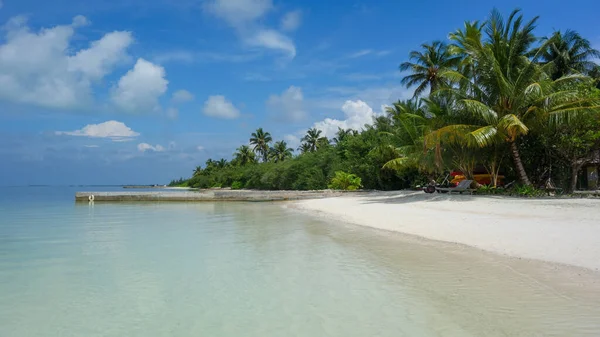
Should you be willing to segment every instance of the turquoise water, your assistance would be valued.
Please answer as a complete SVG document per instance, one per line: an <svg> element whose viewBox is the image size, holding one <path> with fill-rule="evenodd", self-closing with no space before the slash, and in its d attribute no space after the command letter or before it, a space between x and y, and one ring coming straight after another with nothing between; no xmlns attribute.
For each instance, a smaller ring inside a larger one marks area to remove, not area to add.
<svg viewBox="0 0 600 337"><path fill-rule="evenodd" d="M583 279L571 279L551 266L503 258L456 246L425 242L386 232L321 220L283 208L278 204L252 203L74 204L74 191L90 188L41 188L0 188L0 336L14 337L95 336L367 336L600 336L600 293L597 283L582 288Z"/></svg>

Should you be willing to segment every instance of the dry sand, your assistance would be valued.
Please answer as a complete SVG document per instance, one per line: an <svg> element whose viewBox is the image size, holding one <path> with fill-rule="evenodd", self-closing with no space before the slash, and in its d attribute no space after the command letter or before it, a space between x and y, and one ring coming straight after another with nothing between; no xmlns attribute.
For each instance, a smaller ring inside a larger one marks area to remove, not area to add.
<svg viewBox="0 0 600 337"><path fill-rule="evenodd" d="M534 200L513 198L436 194L429 195L422 192L377 192L356 195L296 202L293 207L310 213L328 218L365 226L404 233L429 239L462 244L493 252L515 257L539 260L600 270L600 199L538 199Z"/></svg>

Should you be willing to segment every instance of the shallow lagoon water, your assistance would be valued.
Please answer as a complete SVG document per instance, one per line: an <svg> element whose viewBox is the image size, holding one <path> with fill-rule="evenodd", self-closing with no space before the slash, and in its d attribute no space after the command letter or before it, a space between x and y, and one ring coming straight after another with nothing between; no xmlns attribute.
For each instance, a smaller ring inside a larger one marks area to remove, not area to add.
<svg viewBox="0 0 600 337"><path fill-rule="evenodd" d="M0 336L22 337L39 336L430 336L600 336L600 288L597 274L583 270L497 256L462 246L420 240L393 233L328 221L283 208L281 203L115 203L75 204L72 199L75 188L0 188Z"/></svg>

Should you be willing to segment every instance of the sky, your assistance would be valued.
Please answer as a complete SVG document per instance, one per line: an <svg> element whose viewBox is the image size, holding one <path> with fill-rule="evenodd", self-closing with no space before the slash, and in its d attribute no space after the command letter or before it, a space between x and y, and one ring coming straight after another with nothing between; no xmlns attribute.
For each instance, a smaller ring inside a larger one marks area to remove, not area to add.
<svg viewBox="0 0 600 337"><path fill-rule="evenodd" d="M493 2L483 1L451 1L269 0L115 0L93 1L65 0L0 0L0 185L163 184L174 178L190 176L195 166L203 164L208 158L231 158L236 148L247 143L251 133L259 126L295 148L307 128L316 127L332 137L338 127L359 129L383 111L386 104L411 97L412 92L400 84L401 76L398 67L420 44L444 39L467 21L484 20L495 6L507 16L512 9L521 8L526 18L540 16L536 35L548 35L555 30L575 29L600 49L600 26L597 22L600 1L546 1L543 6L535 0Z"/></svg>

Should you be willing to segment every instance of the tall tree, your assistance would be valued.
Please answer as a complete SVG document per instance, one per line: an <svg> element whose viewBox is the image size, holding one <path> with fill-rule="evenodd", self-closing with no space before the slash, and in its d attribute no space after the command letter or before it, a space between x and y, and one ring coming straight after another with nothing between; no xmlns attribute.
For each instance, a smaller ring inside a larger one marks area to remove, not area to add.
<svg viewBox="0 0 600 337"><path fill-rule="evenodd" d="M284 141L277 141L271 149L270 153L270 157L271 161L276 162L281 162L292 157L292 155L293 149L287 147L287 143Z"/></svg>
<svg viewBox="0 0 600 337"><path fill-rule="evenodd" d="M272 141L272 138L269 132L265 132L262 128L258 128L255 133L251 133L250 144L254 146L253 149L262 159L264 162L268 161L269 149L269 145Z"/></svg>
<svg viewBox="0 0 600 337"><path fill-rule="evenodd" d="M193 172L193 176L197 176L201 174L202 174L203 171L201 166L196 166L196 167Z"/></svg>
<svg viewBox="0 0 600 337"><path fill-rule="evenodd" d="M309 143L303 142L303 144L302 142L298 148L298 152L299 150L301 154L303 154L309 152L311 152L311 147Z"/></svg>
<svg viewBox="0 0 600 337"><path fill-rule="evenodd" d="M451 53L446 44L440 41L435 41L431 44L421 44L423 51L412 51L409 55L410 61L405 62L400 65L400 70L403 72L409 70L410 74L402 78L401 83L409 87L416 86L414 96L420 96L429 88L430 94L445 85L449 84L448 79L443 76L443 70L455 68L459 63L461 59L460 57Z"/></svg>
<svg viewBox="0 0 600 337"><path fill-rule="evenodd" d="M312 128L307 131L306 135L302 138L302 142L306 143L308 147L310 152L313 152L324 145L325 145L325 141L326 141L328 145L328 141L326 137L321 137L322 131L315 128Z"/></svg>
<svg viewBox="0 0 600 337"><path fill-rule="evenodd" d="M559 31L554 32L550 37L546 37L542 39L542 47L533 51L539 53L541 63L549 65L548 71L552 79L556 80L566 75L576 73L582 73L588 75L595 70L598 66L593 60L600 57L600 52L592 47L590 42L575 31L571 30L567 30L563 32Z"/></svg>
<svg viewBox="0 0 600 337"><path fill-rule="evenodd" d="M493 10L489 19L483 27L485 34L484 40L474 40L475 35L462 41L477 71L476 80L457 71L447 70L444 75L463 86L450 88L458 110L476 119L471 119L471 124L453 124L436 131L437 134L459 132L468 136L462 139L483 147L499 142L508 142L517 175L522 184L531 185L520 155L518 139L529 132L528 122L535 119L537 115L548 115L555 119L559 119L588 110L590 106L589 102L581 98L576 89L565 89L565 83L581 79L573 76L555 81L549 80L543 69L537 62L539 53L529 57L532 44L536 41L533 31L536 25L537 17L525 23L522 15L515 9L506 21L497 10Z"/></svg>
<svg viewBox="0 0 600 337"><path fill-rule="evenodd" d="M234 154L234 161L239 165L243 166L248 164L253 163L256 161L255 153L253 151L250 147L246 145L243 145L238 148L237 148L235 153Z"/></svg>

